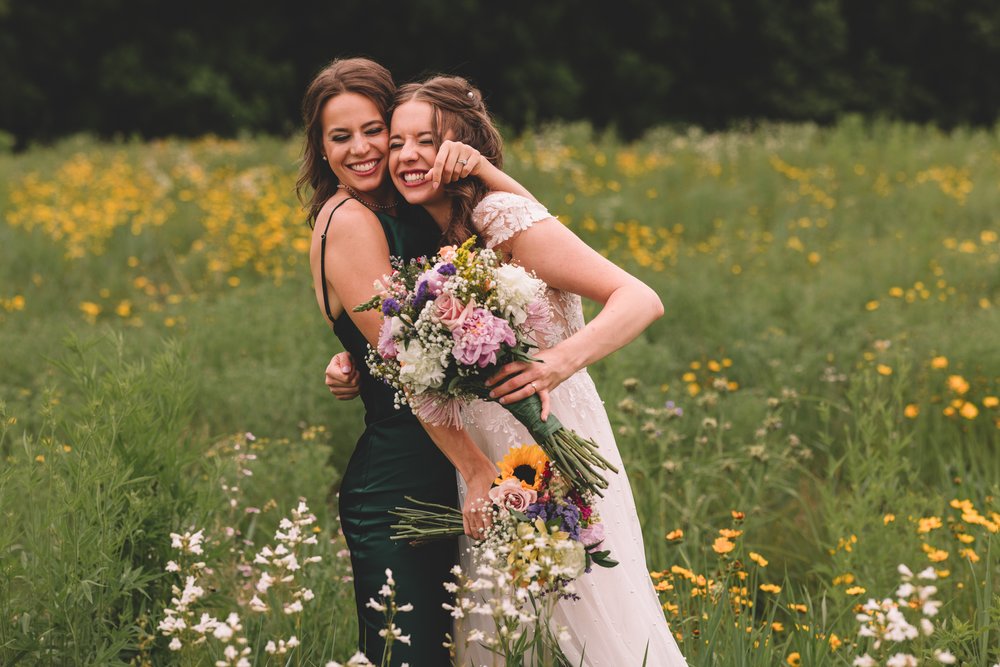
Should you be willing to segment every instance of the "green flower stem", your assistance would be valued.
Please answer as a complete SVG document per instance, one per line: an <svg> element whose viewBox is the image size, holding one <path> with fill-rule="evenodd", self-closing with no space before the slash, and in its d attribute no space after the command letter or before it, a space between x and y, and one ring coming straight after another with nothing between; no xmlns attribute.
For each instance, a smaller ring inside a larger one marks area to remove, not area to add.
<svg viewBox="0 0 1000 667"><path fill-rule="evenodd" d="M456 508L450 506L420 501L410 497L406 497L407 501L418 507L397 508L389 513L401 518L400 522L391 526L396 532L391 538L395 540L409 540L414 544L433 539L455 537L465 534L461 511Z"/></svg>
<svg viewBox="0 0 1000 667"><path fill-rule="evenodd" d="M517 402L503 406L524 426L561 472L569 478L572 484L582 490L588 490L602 496L601 490L609 487L606 478L595 469L607 470L617 473L618 469L602 456L593 440L583 438L564 426L555 415L550 415L546 421L541 420L541 402L536 394Z"/></svg>

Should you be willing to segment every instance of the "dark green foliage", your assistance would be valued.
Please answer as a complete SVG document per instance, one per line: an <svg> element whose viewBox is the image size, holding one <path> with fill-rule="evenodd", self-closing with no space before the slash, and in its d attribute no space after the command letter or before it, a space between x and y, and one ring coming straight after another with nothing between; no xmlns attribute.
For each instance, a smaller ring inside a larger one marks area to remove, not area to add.
<svg viewBox="0 0 1000 667"><path fill-rule="evenodd" d="M76 132L154 136L216 134L231 135L244 131L286 134L298 127L298 103L309 78L331 58L363 54L383 62L402 82L440 71L465 75L481 86L500 121L517 129L548 119L588 119L633 137L655 124L680 123L719 127L746 120L777 119L829 121L849 111L948 125L994 123L1000 104L1000 79L988 75L1000 62L1000 6L987 0L892 0L872 4L855 0L708 0L696 3L664 3L653 0L583 1L571 3L506 2L501 10L489 3L434 0L304 3L121 0L21 2L4 0L0 5L0 130L13 134L20 146Z"/></svg>

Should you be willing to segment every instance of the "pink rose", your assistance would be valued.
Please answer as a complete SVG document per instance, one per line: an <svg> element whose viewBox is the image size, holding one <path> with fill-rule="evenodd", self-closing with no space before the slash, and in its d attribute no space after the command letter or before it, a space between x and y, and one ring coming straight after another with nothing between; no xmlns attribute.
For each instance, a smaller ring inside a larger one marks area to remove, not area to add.
<svg viewBox="0 0 1000 667"><path fill-rule="evenodd" d="M465 304L451 294L443 293L435 299L436 316L451 332L460 327L467 317L472 313L476 306L474 301Z"/></svg>
<svg viewBox="0 0 1000 667"><path fill-rule="evenodd" d="M500 485L490 489L489 496L493 503L502 509L523 512L537 500L537 494L536 490L522 488L520 480L514 477L506 478Z"/></svg>
<svg viewBox="0 0 1000 667"><path fill-rule="evenodd" d="M580 542L587 548L596 546L602 542L605 538L603 523L590 524L587 528L582 529L580 533Z"/></svg>
<svg viewBox="0 0 1000 667"><path fill-rule="evenodd" d="M456 245L447 245L449 246L444 246L439 250L438 255L443 262L453 262L455 258L457 249Z"/></svg>

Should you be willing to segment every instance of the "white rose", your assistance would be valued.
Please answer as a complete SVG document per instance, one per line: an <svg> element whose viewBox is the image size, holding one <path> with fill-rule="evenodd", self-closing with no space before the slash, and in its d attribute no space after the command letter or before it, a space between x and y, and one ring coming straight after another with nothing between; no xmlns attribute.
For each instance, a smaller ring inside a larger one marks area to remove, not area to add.
<svg viewBox="0 0 1000 667"><path fill-rule="evenodd" d="M496 269L497 294L505 315L511 318L516 325L522 324L527 317L526 307L535 300L544 283L528 274L523 268L508 264L503 264Z"/></svg>

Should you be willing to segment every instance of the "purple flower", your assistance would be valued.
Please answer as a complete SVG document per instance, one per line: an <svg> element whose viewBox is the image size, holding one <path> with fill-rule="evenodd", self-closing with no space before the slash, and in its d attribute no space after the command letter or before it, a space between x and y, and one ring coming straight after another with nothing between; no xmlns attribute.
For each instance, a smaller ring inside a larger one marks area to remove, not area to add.
<svg viewBox="0 0 1000 667"><path fill-rule="evenodd" d="M429 298L436 298L443 290L447 276L433 269L428 269L421 274L418 278L418 285L424 285L429 294Z"/></svg>
<svg viewBox="0 0 1000 667"><path fill-rule="evenodd" d="M452 353L459 363L469 366L476 365L482 368L497 362L496 354L502 343L512 346L516 344L516 338L514 332L506 321L496 317L486 309L476 308L461 325L452 332L454 342Z"/></svg>
<svg viewBox="0 0 1000 667"><path fill-rule="evenodd" d="M422 280L417 284L412 304L414 309L419 313L425 304L432 296L429 292L428 286L426 281Z"/></svg>
<svg viewBox="0 0 1000 667"><path fill-rule="evenodd" d="M447 276L455 275L456 271L456 266L452 263L448 262L440 265L437 268L437 272L442 275Z"/></svg>
<svg viewBox="0 0 1000 667"><path fill-rule="evenodd" d="M398 314L401 310L401 306L397 300L392 297L387 297L382 304L382 313L386 316L390 316Z"/></svg>
<svg viewBox="0 0 1000 667"><path fill-rule="evenodd" d="M560 522L559 529L568 533L571 539L580 541L581 529L579 525L580 517L580 509L572 503L564 504L551 502L545 503L533 503L524 512L529 519L541 518L544 523L557 518Z"/></svg>

